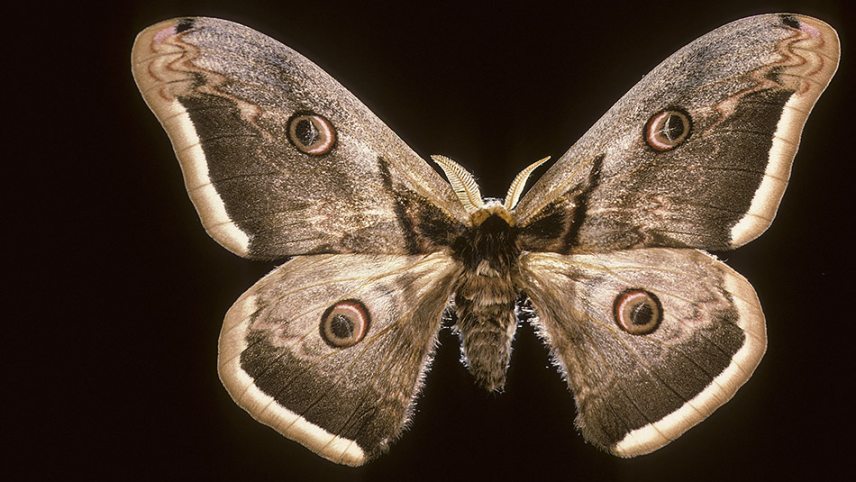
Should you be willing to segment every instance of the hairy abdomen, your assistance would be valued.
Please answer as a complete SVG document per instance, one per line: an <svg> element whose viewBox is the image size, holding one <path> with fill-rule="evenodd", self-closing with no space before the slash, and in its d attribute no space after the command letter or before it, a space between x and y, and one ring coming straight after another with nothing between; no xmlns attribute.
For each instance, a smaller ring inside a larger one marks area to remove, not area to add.
<svg viewBox="0 0 856 482"><path fill-rule="evenodd" d="M515 305L517 297L509 272L500 272L491 268L487 262L483 262L474 270L466 270L459 280L455 293L455 304L457 319L457 329L462 342L462 350L467 368L481 386L490 391L500 390L504 387L507 368L509 364L512 348L512 342L517 324Z"/></svg>

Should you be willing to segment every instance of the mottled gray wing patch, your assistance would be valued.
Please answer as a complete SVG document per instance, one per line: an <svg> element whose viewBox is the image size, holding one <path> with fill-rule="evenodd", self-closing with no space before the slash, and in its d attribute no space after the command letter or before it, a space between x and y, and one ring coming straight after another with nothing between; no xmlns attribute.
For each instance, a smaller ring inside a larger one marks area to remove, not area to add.
<svg viewBox="0 0 856 482"><path fill-rule="evenodd" d="M450 295L451 278L458 265L445 255L436 254L424 256L323 255L300 257L286 263L258 282L239 299L227 314L220 340L219 370L221 378L232 397L255 418L330 460L350 465L360 465L384 451L405 427L433 350L442 315ZM370 321L363 339L348 348L336 348L321 336L320 323L330 307L344 301L365 305Z"/></svg>
<svg viewBox="0 0 856 482"><path fill-rule="evenodd" d="M435 250L439 241L424 236L414 239L402 216L431 218L452 229L468 219L450 186L370 111L334 79L293 50L253 30L231 22L207 18L189 18L164 21L141 32L133 49L133 73L142 93L169 135L183 169L187 188L208 233L231 251L248 257L267 258L316 253L372 253L376 254L423 253ZM335 143L328 153L314 156L298 150L289 133L289 119L308 112L328 119L335 132ZM420 214L401 213L402 202L420 207Z"/></svg>
<svg viewBox="0 0 856 482"><path fill-rule="evenodd" d="M711 256L699 251L652 248L618 252L607 255L526 254L521 261L524 288L531 299L538 319L536 323L575 396L578 408L577 425L589 442L621 456L633 456L650 452L666 444L702 420L727 401L750 376L762 357L766 346L764 318L754 291L744 278ZM646 290L658 298L663 315L659 328L647 335L632 334L620 328L615 316L615 300L624 292L636 289Z"/></svg>
<svg viewBox="0 0 856 482"><path fill-rule="evenodd" d="M526 194L516 210L524 249L560 252L592 252L641 247L685 247L723 249L737 247L760 235L772 221L789 178L791 165L807 115L836 70L839 55L837 33L822 21L796 15L762 15L732 22L696 40L661 63L608 111ZM645 139L646 122L657 112L674 109L685 111L691 119L689 136L673 150L657 151Z"/></svg>

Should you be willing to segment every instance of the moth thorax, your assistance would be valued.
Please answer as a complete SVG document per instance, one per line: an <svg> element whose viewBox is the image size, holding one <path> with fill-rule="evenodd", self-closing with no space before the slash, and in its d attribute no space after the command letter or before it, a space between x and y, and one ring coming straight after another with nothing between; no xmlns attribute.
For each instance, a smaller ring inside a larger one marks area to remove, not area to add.
<svg viewBox="0 0 856 482"><path fill-rule="evenodd" d="M467 271L485 276L503 277L509 275L520 253L520 249L518 245L516 229L509 223L508 212L504 210L493 213L481 210L475 214L485 213L478 223L466 230L453 244L453 254L465 267Z"/></svg>

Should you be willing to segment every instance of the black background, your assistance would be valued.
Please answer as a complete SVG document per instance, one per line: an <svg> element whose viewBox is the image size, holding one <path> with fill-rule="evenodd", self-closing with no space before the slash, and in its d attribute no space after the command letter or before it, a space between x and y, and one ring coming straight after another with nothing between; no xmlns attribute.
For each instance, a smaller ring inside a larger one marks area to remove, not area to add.
<svg viewBox="0 0 856 482"><path fill-rule="evenodd" d="M11 296L6 302L2 433L14 462L3 470L6 480L65 478L79 474L99 479L372 480L519 480L552 476L559 480L738 480L842 476L851 465L853 440L854 268L852 249L854 169L852 109L845 109L854 81L848 42L854 31L844 2L559 2L398 4L393 7L350 2L177 2L153 1L11 12L4 27L6 103L5 152L6 248ZM135 33L154 22L180 15L209 15L234 20L260 30L305 54L345 85L421 155L444 153L474 171L485 195L502 196L513 176L524 166L545 155L557 157L646 72L679 47L722 24L752 14L784 11L804 13L823 19L839 30L843 64L806 125L790 184L774 224L763 237L736 252L719 254L754 284L768 317L769 349L755 375L731 402L672 444L649 456L623 461L588 446L573 428L574 402L529 326L519 330L506 393L496 396L479 391L458 361L457 340L446 330L411 427L384 457L360 469L335 466L253 420L231 401L216 376L217 337L223 314L239 295L274 265L235 258L206 236L187 196L168 139L132 84L129 55Z"/></svg>

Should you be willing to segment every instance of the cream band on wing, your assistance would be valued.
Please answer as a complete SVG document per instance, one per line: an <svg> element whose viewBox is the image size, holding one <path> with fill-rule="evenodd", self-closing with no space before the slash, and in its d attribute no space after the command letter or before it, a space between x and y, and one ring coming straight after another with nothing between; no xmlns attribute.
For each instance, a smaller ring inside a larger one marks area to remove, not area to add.
<svg viewBox="0 0 856 482"><path fill-rule="evenodd" d="M172 67L174 63L180 62L186 53L184 49L166 42L176 31L175 21L167 21L168 27L148 29L139 35L135 41L132 73L148 105L156 114L169 137L180 163L188 193L207 232L224 247L239 255L247 255L250 237L237 226L229 216L222 198L216 189L209 175L208 163L203 148L203 140L199 138L197 131L186 109L178 98L178 94L187 91L194 81L188 74Z"/></svg>
<svg viewBox="0 0 856 482"><path fill-rule="evenodd" d="M797 24L802 32L800 37L783 41L782 54L789 62L783 62L783 71L777 74L784 84L794 91L785 104L774 132L764 176L753 197L748 211L731 229L731 247L740 247L760 235L773 220L790 177L792 163L798 149L803 128L815 103L826 87L837 69L839 52L836 32L822 21L801 16L793 16L792 21Z"/></svg>

